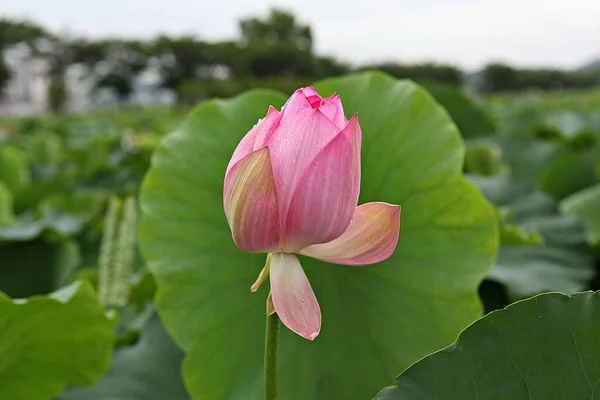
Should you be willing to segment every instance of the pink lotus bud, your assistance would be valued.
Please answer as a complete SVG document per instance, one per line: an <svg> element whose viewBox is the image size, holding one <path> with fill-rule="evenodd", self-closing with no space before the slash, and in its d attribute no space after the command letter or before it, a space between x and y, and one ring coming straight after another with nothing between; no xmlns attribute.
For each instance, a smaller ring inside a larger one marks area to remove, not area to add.
<svg viewBox="0 0 600 400"><path fill-rule="evenodd" d="M239 143L227 168L224 187L224 209L236 244L244 251L274 253L270 270L272 304L284 324L297 333L311 340L319 333L321 322L319 305L299 262L293 253L301 253L330 262L352 265L362 265L376 263L390 256L395 248L398 240L400 207L381 203L369 203L357 208L360 184L360 162L361 132L356 113L349 122L344 114L340 98L336 95L324 99L312 88L304 88L296 91L279 112L271 106L266 117L258 122Z"/></svg>

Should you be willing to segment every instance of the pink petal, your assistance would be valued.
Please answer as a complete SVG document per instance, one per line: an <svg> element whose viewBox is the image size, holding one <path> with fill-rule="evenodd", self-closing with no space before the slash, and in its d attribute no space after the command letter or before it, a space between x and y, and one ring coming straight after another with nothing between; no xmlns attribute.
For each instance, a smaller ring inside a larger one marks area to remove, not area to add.
<svg viewBox="0 0 600 400"><path fill-rule="evenodd" d="M301 89L307 100L310 104L313 109L315 108L319 108L320 106L324 104L324 100L313 87L307 87Z"/></svg>
<svg viewBox="0 0 600 400"><path fill-rule="evenodd" d="M287 113L290 115L294 115L300 112L317 108L324 103L320 95L311 86L306 88L300 88L293 93L282 108L282 113Z"/></svg>
<svg viewBox="0 0 600 400"><path fill-rule="evenodd" d="M373 202L364 204L356 208L352 222L346 231L338 238L328 243L309 246L298 253L332 263L348 265L366 265L380 262L391 256L397 245L399 234L401 209L399 205L392 205L380 202Z"/></svg>
<svg viewBox="0 0 600 400"><path fill-rule="evenodd" d="M348 123L348 121L345 116L342 104L340 99L338 95L335 95L323 100L324 104L319 107L319 110L331 121L339 128L344 129Z"/></svg>
<svg viewBox="0 0 600 400"><path fill-rule="evenodd" d="M274 107L269 107L267 115L265 118L259 120L255 126L244 136L236 148L228 165L226 174L228 173L232 166L245 156L258 149L264 147L263 145L265 138L270 131L276 127L279 121L279 113Z"/></svg>
<svg viewBox="0 0 600 400"><path fill-rule="evenodd" d="M286 215L298 183L305 170L317 154L341 131L319 111L310 108L293 115L285 111L278 127L268 139L266 144L270 147L274 176L280 208L280 215Z"/></svg>
<svg viewBox="0 0 600 400"><path fill-rule="evenodd" d="M307 100L307 96L304 92L305 89L299 89L294 92L286 102L282 108L281 111L282 114L287 114L291 116L295 115L301 112L308 111L312 110L313 108L309 101Z"/></svg>
<svg viewBox="0 0 600 400"><path fill-rule="evenodd" d="M302 92L306 97L315 96L321 97L316 90L312 87L305 87L305 88L298 89L302 91Z"/></svg>
<svg viewBox="0 0 600 400"><path fill-rule="evenodd" d="M317 300L299 261L295 255L283 253L273 253L270 275L272 301L274 308L284 325L297 334L311 341L315 339L320 332L321 324L321 311Z"/></svg>
<svg viewBox="0 0 600 400"><path fill-rule="evenodd" d="M224 207L227 220L232 231L234 241L240 249L249 252L268 252L279 251L280 233L280 225L277 199L270 158L269 149L265 147L247 155L232 166L226 175L224 189Z"/></svg>
<svg viewBox="0 0 600 400"><path fill-rule="evenodd" d="M313 109L319 108L323 103L323 102L322 98L318 95L315 95L311 96L307 96L306 98L309 103Z"/></svg>
<svg viewBox="0 0 600 400"><path fill-rule="evenodd" d="M347 125L342 134L344 134L352 145L352 186L350 189L350 197L358 199L360 190L361 174L361 154L362 134L360 126L358 122L358 114L355 114Z"/></svg>
<svg viewBox="0 0 600 400"><path fill-rule="evenodd" d="M358 200L358 191L353 189L356 179L352 170L353 160L352 146L344 134L340 133L314 158L299 181L295 192L292 197L288 213L282 220L282 235L280 247L287 252L295 252L310 245L328 242L342 235L350 223Z"/></svg>

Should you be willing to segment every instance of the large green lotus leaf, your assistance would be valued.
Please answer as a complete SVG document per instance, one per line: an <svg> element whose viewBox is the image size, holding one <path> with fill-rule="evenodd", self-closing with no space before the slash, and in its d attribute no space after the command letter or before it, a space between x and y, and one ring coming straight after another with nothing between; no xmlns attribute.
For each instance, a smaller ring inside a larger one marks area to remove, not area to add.
<svg viewBox="0 0 600 400"><path fill-rule="evenodd" d="M456 343L421 360L402 373L396 380L397 386L384 389L377 395L376 400L523 400L539 399L548 400L595 399L600 375L600 295L589 291L568 296L558 293L548 293L515 303L502 310L492 312L474 323L461 333Z"/></svg>
<svg viewBox="0 0 600 400"><path fill-rule="evenodd" d="M363 134L363 173L360 203L377 200L403 205L401 239L394 256L379 265L360 267L332 265L302 257L302 262L323 311L323 328L315 342L308 342L284 328L280 332L279 392L284 399L363 399L393 379L393 373L454 340L459 331L482 313L476 289L495 258L498 244L497 219L493 208L461 173L464 148L459 133L446 112L424 91L410 81L399 81L382 74L367 73L320 82L315 87L325 97L337 91L349 116L358 111ZM273 92L254 91L227 101L209 101L198 107L175 133L167 137L157 150L141 192L142 217L140 232L141 248L158 283L157 306L166 328L187 354L182 370L187 387L195 399L259 399L262 393L266 285L254 294L249 289L263 266L265 255L247 254L235 247L223 212L222 195L225 168L240 138L264 115L269 105L280 107L286 98Z"/></svg>
<svg viewBox="0 0 600 400"><path fill-rule="evenodd" d="M68 385L89 386L102 376L108 367L114 341L113 330L115 321L107 316L103 307L99 303L95 293L88 282L76 282L48 296L37 296L24 300L12 300L0 292L0 375L0 398L4 400L51 400Z"/></svg>
<svg viewBox="0 0 600 400"><path fill-rule="evenodd" d="M600 183L576 193L564 199L560 204L560 208L563 213L575 216L580 220L584 227L588 241L593 247L600 247Z"/></svg>
<svg viewBox="0 0 600 400"><path fill-rule="evenodd" d="M186 392L181 378L180 369L184 354L173 342L163 328L158 316L154 315L146 325L140 335L139 341L129 347L118 349L113 356L110 367L106 375L91 388L74 388L66 391L58 400L188 400L189 396Z"/></svg>
<svg viewBox="0 0 600 400"><path fill-rule="evenodd" d="M471 176L470 179L480 188L487 198L499 207L508 207L514 214L515 221L525 229L534 229L543 237L544 245L526 246L509 246L503 243L497 261L487 278L506 285L509 296L514 300L533 295L543 291L558 291L571 293L587 289L593 274L592 256L585 241L584 229L576 218L557 214L557 203L547 195L536 190L530 185L505 176L493 177L483 177Z"/></svg>

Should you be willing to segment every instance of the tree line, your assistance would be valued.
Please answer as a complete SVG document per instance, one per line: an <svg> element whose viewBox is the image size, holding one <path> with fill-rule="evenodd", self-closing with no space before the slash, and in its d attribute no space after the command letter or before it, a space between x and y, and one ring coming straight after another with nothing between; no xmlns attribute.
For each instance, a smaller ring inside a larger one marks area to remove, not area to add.
<svg viewBox="0 0 600 400"><path fill-rule="evenodd" d="M208 42L193 36L158 36L150 40L131 40L116 38L93 40L67 36L54 33L31 21L0 19L0 49L4 50L15 45L28 46L32 54L47 60L52 81L51 91L60 92L66 69L76 63L95 79L95 88L110 87L124 100L132 92L134 79L143 69L152 68L160 75L162 87L174 90L181 101L194 101L203 97L227 97L252 87L266 87L288 92L321 78L345 74L354 70L379 69L399 78L408 78L420 81L431 81L460 85L465 82L465 73L455 66L438 64L408 64L392 63L368 65L353 68L346 63L331 57L316 55L313 49L313 34L309 25L302 24L289 12L273 8L268 16L261 18L246 18L239 21L239 36L228 41ZM491 64L484 67L475 87L484 92L498 92L510 90L520 90L533 87L544 89L589 87L600 83L600 71L523 70L500 64ZM10 71L0 56L0 89L10 80Z"/></svg>

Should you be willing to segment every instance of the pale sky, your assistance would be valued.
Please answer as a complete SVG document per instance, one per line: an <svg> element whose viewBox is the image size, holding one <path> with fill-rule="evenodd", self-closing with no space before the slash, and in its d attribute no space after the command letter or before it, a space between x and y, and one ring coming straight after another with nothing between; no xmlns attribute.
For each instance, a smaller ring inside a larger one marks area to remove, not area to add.
<svg viewBox="0 0 600 400"><path fill-rule="evenodd" d="M524 67L551 67L574 68L600 57L600 0L301 0L108 0L92 1L70 0L0 0L0 16L27 17L52 29L66 29L73 34L95 37L107 36L150 37L158 33L177 34L194 34L205 40L230 39L238 34L237 22L241 17L266 15L271 5L289 10L302 22L309 23L313 30L316 53L334 56L352 64L390 60L409 63L427 61L448 62L469 70L478 68L490 61L502 61Z"/></svg>

